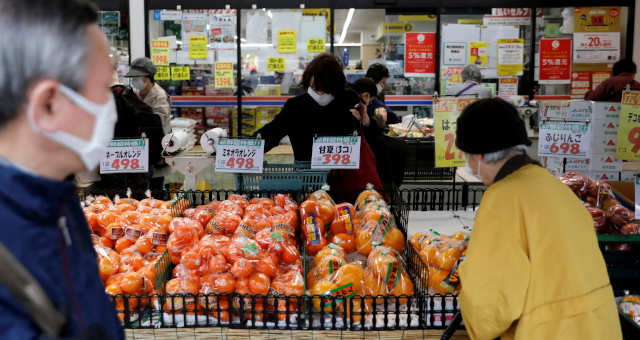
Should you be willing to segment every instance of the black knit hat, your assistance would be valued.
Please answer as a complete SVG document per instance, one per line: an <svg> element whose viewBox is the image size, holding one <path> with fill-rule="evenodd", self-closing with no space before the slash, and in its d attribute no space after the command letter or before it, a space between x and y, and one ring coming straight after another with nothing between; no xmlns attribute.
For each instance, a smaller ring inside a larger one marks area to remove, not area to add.
<svg viewBox="0 0 640 340"><path fill-rule="evenodd" d="M517 109L511 104L499 98L493 98L491 99L482 99L472 103L467 106L460 115L457 120L456 137L456 146L464 152L471 154L484 154L498 151L518 145L531 145L523 120L520 117Z"/></svg>

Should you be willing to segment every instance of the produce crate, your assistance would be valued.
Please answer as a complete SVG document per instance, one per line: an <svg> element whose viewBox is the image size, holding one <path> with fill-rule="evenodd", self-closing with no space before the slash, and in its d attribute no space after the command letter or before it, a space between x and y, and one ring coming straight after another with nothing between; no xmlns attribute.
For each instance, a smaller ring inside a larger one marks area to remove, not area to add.
<svg viewBox="0 0 640 340"><path fill-rule="evenodd" d="M602 234L598 236L599 244L606 264L612 286L614 290L636 290L638 286L638 280L640 280L640 235L616 235ZM612 250L608 247L614 247L618 245L626 245L631 249L625 250Z"/></svg>
<svg viewBox="0 0 640 340"><path fill-rule="evenodd" d="M236 188L238 192L271 190L272 191L279 190L296 190L304 192L311 192L319 189L326 183L328 171L324 170L311 169L311 162L298 162L291 164L264 164L264 169L262 174L235 174L236 184Z"/></svg>
<svg viewBox="0 0 640 340"><path fill-rule="evenodd" d="M398 137L405 145L407 157L405 167L404 184L418 183L422 183L434 181L455 181L456 167L446 168L435 168L435 142L433 137L417 138Z"/></svg>

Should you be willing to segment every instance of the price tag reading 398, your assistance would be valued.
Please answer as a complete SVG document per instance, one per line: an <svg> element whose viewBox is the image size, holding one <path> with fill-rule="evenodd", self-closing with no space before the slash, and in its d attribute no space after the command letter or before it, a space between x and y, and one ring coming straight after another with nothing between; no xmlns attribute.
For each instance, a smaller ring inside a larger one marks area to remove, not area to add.
<svg viewBox="0 0 640 340"><path fill-rule="evenodd" d="M578 158L586 158L590 157L590 153L591 129L590 124L583 122L569 122L547 121L540 124L539 137L539 156L552 156Z"/></svg>
<svg viewBox="0 0 640 340"><path fill-rule="evenodd" d="M221 138L216 147L216 153L215 172L245 173L263 173L264 146L264 140L260 139L239 139Z"/></svg>
<svg viewBox="0 0 640 340"><path fill-rule="evenodd" d="M318 137L313 140L311 166L314 169L359 169L360 159L361 136L332 136L330 137Z"/></svg>

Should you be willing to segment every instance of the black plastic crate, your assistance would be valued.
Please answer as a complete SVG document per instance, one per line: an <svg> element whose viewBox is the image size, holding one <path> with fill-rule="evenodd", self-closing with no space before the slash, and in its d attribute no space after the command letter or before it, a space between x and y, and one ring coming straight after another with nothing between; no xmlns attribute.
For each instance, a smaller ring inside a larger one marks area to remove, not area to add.
<svg viewBox="0 0 640 340"><path fill-rule="evenodd" d="M433 181L455 181L456 167L446 168L435 168L435 141L433 137L416 138L398 137L397 139L403 143L406 156L405 161L404 184L417 183L423 183Z"/></svg>
<svg viewBox="0 0 640 340"><path fill-rule="evenodd" d="M640 235L608 235L604 234L598 236L599 243L607 268L613 289L618 291L627 290L634 291L638 289L638 282L640 279ZM624 244L628 245L630 249L626 250L609 250L608 246L620 245Z"/></svg>

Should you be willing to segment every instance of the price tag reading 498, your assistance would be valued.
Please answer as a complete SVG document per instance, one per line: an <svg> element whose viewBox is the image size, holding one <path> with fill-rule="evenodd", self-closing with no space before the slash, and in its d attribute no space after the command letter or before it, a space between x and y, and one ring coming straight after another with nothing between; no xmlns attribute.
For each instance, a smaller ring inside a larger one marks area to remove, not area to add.
<svg viewBox="0 0 640 340"><path fill-rule="evenodd" d="M264 140L260 139L239 139L221 138L216 147L216 155L215 170L218 172L243 173L263 173L264 146Z"/></svg>
<svg viewBox="0 0 640 340"><path fill-rule="evenodd" d="M336 136L334 137L319 137L314 139L312 149L312 160L311 167L314 169L359 169L360 155L361 137L357 136Z"/></svg>

